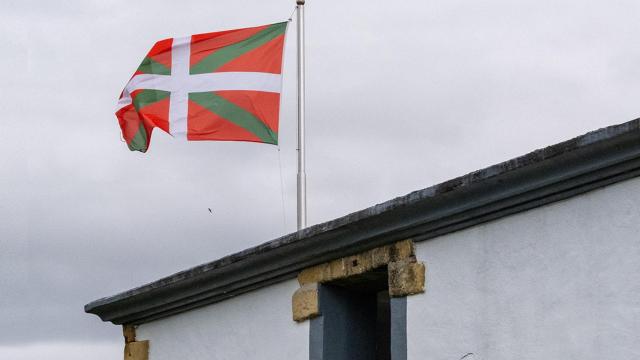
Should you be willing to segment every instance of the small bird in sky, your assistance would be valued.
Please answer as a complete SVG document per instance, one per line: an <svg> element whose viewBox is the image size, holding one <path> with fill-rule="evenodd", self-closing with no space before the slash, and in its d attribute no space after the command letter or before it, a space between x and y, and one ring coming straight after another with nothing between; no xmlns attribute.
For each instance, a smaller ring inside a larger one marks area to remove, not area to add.
<svg viewBox="0 0 640 360"><path fill-rule="evenodd" d="M208 208L208 210L212 215L212 209L210 208Z"/></svg>

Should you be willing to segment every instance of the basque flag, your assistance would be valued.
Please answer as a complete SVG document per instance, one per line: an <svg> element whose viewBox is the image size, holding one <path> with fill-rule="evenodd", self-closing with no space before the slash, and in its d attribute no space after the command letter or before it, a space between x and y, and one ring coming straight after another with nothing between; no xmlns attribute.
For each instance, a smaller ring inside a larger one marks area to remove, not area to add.
<svg viewBox="0 0 640 360"><path fill-rule="evenodd" d="M277 144L280 98L282 83L282 62L287 22L262 26L201 34L158 41L149 52L124 89L119 99L116 114L125 140L130 150L144 152L148 150L153 129L157 127L177 138L188 140L248 141Z"/></svg>

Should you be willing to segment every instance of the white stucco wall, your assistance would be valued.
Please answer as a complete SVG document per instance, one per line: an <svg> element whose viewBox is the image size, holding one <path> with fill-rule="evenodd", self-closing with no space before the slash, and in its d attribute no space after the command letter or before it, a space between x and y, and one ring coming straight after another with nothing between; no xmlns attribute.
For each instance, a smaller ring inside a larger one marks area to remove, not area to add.
<svg viewBox="0 0 640 360"><path fill-rule="evenodd" d="M150 340L150 360L262 360L307 360L309 356L309 321L297 324L292 320L291 305L291 296L299 286L296 280L291 280L264 288L209 306L146 324L141 325L137 330L137 340Z"/></svg>
<svg viewBox="0 0 640 360"><path fill-rule="evenodd" d="M417 257L428 265L426 294L409 297L407 306L408 358L412 360L457 360L471 352L464 360L538 359L640 359L640 179L634 179L540 208L417 244Z"/></svg>

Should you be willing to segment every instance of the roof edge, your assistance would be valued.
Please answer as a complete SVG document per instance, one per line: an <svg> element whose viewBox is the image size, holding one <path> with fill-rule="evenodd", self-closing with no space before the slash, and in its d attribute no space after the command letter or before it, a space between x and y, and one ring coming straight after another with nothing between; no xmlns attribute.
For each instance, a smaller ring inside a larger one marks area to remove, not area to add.
<svg viewBox="0 0 640 360"><path fill-rule="evenodd" d="M294 277L303 268L407 238L422 241L481 223L540 206L640 175L640 118L629 122L601 129L468 174L442 183L297 232L196 267L175 274L119 294L97 300L85 305L85 311L115 324L140 324L220 301L236 295Z"/></svg>

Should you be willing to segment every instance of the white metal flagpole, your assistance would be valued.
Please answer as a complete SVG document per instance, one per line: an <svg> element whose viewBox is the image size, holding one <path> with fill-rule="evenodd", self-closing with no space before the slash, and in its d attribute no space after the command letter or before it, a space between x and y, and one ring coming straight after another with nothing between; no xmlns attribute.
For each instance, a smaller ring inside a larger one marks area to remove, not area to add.
<svg viewBox="0 0 640 360"><path fill-rule="evenodd" d="M300 230L306 227L307 216L306 213L306 183L305 160L305 57L304 10L305 0L297 0L297 66L297 74L298 82L297 86L298 96L298 162L297 185L297 229Z"/></svg>

